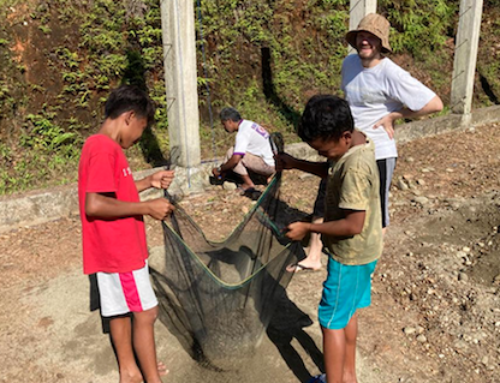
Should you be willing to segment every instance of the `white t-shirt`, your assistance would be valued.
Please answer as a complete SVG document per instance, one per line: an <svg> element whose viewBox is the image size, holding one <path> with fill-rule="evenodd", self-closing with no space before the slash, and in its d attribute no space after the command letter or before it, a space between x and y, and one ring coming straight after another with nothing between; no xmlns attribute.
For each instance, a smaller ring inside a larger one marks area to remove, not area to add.
<svg viewBox="0 0 500 383"><path fill-rule="evenodd" d="M388 58L383 58L379 64L371 68L364 68L358 55L353 53L345 58L342 68L342 82L341 87L350 106L356 128L364 132L375 143L375 155L377 160L386 158L397 157L395 140L390 138L383 127L373 128L374 124L379 120L390 113L401 109L405 106L414 112L423 108L436 94Z"/></svg>
<svg viewBox="0 0 500 383"><path fill-rule="evenodd" d="M256 123L248 120L242 120L239 126L235 141L234 154L242 155L243 157L247 152L260 157L269 165L275 166L273 155L269 140L269 133L262 127Z"/></svg>

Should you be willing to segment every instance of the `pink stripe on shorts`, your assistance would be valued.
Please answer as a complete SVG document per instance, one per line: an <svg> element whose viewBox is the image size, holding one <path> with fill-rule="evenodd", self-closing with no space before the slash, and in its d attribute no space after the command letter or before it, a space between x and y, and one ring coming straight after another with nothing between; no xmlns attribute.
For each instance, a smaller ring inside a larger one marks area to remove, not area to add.
<svg viewBox="0 0 500 383"><path fill-rule="evenodd" d="M121 315L131 312L138 312L145 311L157 306L158 302L155 295L150 282L148 265L147 264L141 269L130 272L122 273L107 273L99 272L96 274L100 297L101 309L101 316L106 317Z"/></svg>

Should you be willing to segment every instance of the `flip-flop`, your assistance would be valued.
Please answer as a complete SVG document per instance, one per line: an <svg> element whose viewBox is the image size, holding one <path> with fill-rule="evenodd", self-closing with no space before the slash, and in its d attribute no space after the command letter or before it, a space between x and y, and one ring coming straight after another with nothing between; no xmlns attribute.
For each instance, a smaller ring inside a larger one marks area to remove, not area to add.
<svg viewBox="0 0 500 383"><path fill-rule="evenodd" d="M301 264L298 262L296 263L292 264L287 267L286 270L289 272L297 273L301 271L316 271L314 268L305 266Z"/></svg>

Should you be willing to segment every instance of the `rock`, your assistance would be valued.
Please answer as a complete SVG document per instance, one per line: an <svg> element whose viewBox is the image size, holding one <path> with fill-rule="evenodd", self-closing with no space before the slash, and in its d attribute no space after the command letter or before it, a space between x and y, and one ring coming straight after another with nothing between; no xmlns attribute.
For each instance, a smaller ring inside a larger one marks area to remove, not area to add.
<svg viewBox="0 0 500 383"><path fill-rule="evenodd" d="M427 337L426 339L425 335L421 334L422 335L417 336L416 340L421 343L425 343L427 341Z"/></svg>
<svg viewBox="0 0 500 383"><path fill-rule="evenodd" d="M463 251L458 251L456 254L457 257L460 258L465 258L467 257L467 253L466 253Z"/></svg>
<svg viewBox="0 0 500 383"><path fill-rule="evenodd" d="M408 190L408 186L404 181L403 179L399 179L398 182L397 187L402 191Z"/></svg>
<svg viewBox="0 0 500 383"><path fill-rule="evenodd" d="M412 157L407 157L405 160L405 161L410 163L414 162L414 158Z"/></svg>
<svg viewBox="0 0 500 383"><path fill-rule="evenodd" d="M416 329L417 334L424 334L422 333L426 330L422 327L420 326L417 326Z"/></svg>
<svg viewBox="0 0 500 383"><path fill-rule="evenodd" d="M469 280L469 279L468 275L462 272L463 273L459 273L458 278L459 281L464 281L464 282Z"/></svg>
<svg viewBox="0 0 500 383"><path fill-rule="evenodd" d="M405 327L403 330L406 335L412 335L412 334L416 333L416 329L412 327Z"/></svg>
<svg viewBox="0 0 500 383"><path fill-rule="evenodd" d="M494 282L500 282L500 274L498 274L498 275L494 277Z"/></svg>
<svg viewBox="0 0 500 383"><path fill-rule="evenodd" d="M316 177L312 174L308 173L301 173L298 178L301 180L307 179L309 178Z"/></svg>
<svg viewBox="0 0 500 383"><path fill-rule="evenodd" d="M471 248L466 246L462 248L462 251L466 252L464 253L469 253L471 250Z"/></svg>
<svg viewBox="0 0 500 383"><path fill-rule="evenodd" d="M227 191L235 191L237 189L237 185L235 183L229 182L224 182L223 185L223 189Z"/></svg>
<svg viewBox="0 0 500 383"><path fill-rule="evenodd" d="M489 358L487 357L489 356L485 356L481 359L481 363L486 366L488 365Z"/></svg>
<svg viewBox="0 0 500 383"><path fill-rule="evenodd" d="M417 196L412 199L413 201L422 205L424 205L428 203L429 201L429 199L423 196Z"/></svg>
<svg viewBox="0 0 500 383"><path fill-rule="evenodd" d="M454 169L448 168L446 168L446 172L451 173L455 172L454 171Z"/></svg>
<svg viewBox="0 0 500 383"><path fill-rule="evenodd" d="M418 185L424 186L425 185L425 181L423 179L419 179L416 181Z"/></svg>

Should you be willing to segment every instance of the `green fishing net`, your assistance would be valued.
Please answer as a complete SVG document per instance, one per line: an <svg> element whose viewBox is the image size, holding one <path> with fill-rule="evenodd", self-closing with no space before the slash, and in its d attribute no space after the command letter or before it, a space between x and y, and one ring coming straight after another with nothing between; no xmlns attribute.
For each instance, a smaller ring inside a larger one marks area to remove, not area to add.
<svg viewBox="0 0 500 383"><path fill-rule="evenodd" d="M282 202L279 197L281 180L281 174L277 173L251 210L224 242L213 242L207 239L199 227L180 206L176 205L176 209L168 221L163 223L165 243L165 252L162 265L150 268L155 290L160 303L160 318L195 358L206 361L215 366L225 366L254 353L292 276L285 268L305 257L301 243L290 242L284 235L286 227L291 221L303 218L304 214Z"/></svg>

